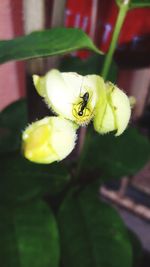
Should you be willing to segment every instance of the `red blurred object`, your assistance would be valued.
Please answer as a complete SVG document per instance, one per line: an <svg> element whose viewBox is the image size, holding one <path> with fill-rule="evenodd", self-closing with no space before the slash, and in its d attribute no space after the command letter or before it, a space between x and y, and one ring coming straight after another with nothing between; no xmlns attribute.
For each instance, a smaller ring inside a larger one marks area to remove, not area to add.
<svg viewBox="0 0 150 267"><path fill-rule="evenodd" d="M68 27L80 28L84 31L89 35L92 35L90 34L91 26L91 20L92 14L93 0L85 0L87 1L82 0L78 1L80 0L75 1L73 0L68 0L66 5L65 20L65 26ZM73 53L73 55L77 55L83 57L83 58L88 56L86 55L90 54L86 51L78 52L80 51Z"/></svg>
<svg viewBox="0 0 150 267"><path fill-rule="evenodd" d="M115 2L115 0L103 0L99 1L93 0L67 0L66 9L66 15L65 24L67 27L71 27L82 28L87 34L91 36L96 44L101 50L105 52L108 50L118 13L118 7ZM149 52L150 42L150 8L137 8L129 11L127 15L120 34L118 44L118 50L123 51L137 52L141 52L145 53ZM95 18L96 23L93 30L92 19L93 9L96 9ZM75 54L84 57L88 55L84 53L78 52Z"/></svg>
<svg viewBox="0 0 150 267"><path fill-rule="evenodd" d="M144 42L144 37L150 34L150 8L138 8L128 11L128 12L123 25L119 38L118 44L121 45L125 44L130 42L133 49L136 49L136 45L140 42ZM97 41L103 51L107 51L108 50L112 35L115 23L117 18L118 12L118 8L114 0L103 0L99 2L98 11L98 15L99 19L98 24L98 37Z"/></svg>

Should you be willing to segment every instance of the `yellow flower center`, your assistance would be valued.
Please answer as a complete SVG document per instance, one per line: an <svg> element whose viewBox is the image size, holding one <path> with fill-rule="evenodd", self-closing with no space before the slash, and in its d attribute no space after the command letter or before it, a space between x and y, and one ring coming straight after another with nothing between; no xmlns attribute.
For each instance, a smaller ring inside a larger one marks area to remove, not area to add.
<svg viewBox="0 0 150 267"><path fill-rule="evenodd" d="M73 104L72 113L75 119L76 123L80 125L85 124L89 122L93 116L93 109L91 103L91 97L88 91L84 93L82 97L81 95L77 100L77 102Z"/></svg>

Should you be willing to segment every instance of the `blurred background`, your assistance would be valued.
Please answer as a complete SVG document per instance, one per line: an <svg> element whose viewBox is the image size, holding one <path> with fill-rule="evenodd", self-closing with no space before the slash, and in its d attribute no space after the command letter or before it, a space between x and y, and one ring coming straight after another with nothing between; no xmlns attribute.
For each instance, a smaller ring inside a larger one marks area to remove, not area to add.
<svg viewBox="0 0 150 267"><path fill-rule="evenodd" d="M107 52L109 47L118 12L118 8L114 0L65 0L6 0L4 1L0 0L0 39L9 39L32 32L32 31L61 26L69 27L80 28L88 34L102 51ZM132 119L132 123L138 126L144 134L149 137L150 133L150 8L137 8L129 11L127 15L120 34L118 44L115 51L114 60L117 67L116 84L128 94L136 97L136 104L133 110ZM144 168L133 177L123 177L120 182L113 181L105 184L100 190L102 197L116 205L129 228L135 231L141 240L146 252L150 251L150 162L148 162ZM52 57L47 59L43 59L31 60L27 62L12 62L4 64L0 66L0 111L12 102L27 96L28 100L30 121L48 112L46 108L34 91L31 78L32 73L44 74L50 68L59 67L64 58L60 57ZM84 51L77 51L66 57L68 58L79 58L85 61L90 57L90 52ZM33 112L33 101L34 103L34 115Z"/></svg>
<svg viewBox="0 0 150 267"><path fill-rule="evenodd" d="M118 12L118 8L114 0L103 0L99 1L95 0L80 0L75 1L71 0L29 0L14 1L8 0L0 1L0 39L10 39L37 30L54 27L61 26L81 28L91 37L99 48L105 52L108 50ZM136 8L136 9L129 11L126 17L125 22L121 31L118 44L115 55L115 59L119 67L119 71L117 80L117 84L119 85L131 95L135 95L137 100L136 106L134 110L134 118L140 117L147 102L148 105L148 93L150 72L149 68L150 62L150 8ZM1 87L0 96L0 109L2 109L11 102L20 98L26 95L25 84L25 63L21 62L17 63L12 62L2 65L0 68L0 83ZM90 56L88 52L83 51L74 53L71 56L77 56L84 59ZM36 66L35 71L39 71L40 66Z"/></svg>

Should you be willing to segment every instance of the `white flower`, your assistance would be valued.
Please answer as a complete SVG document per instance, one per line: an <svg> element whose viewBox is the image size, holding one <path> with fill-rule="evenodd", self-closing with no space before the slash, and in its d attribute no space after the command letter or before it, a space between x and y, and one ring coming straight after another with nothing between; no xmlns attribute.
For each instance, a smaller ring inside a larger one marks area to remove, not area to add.
<svg viewBox="0 0 150 267"><path fill-rule="evenodd" d="M102 91L102 87L101 90L104 94L101 93L97 102L97 104L95 112L94 123L94 127L96 131L102 134L107 133L112 131L116 131L116 136L118 136L123 133L127 126L131 115L131 110L130 103L129 99L125 93L116 86L110 82L109 82L107 83L106 83Z"/></svg>
<svg viewBox="0 0 150 267"><path fill-rule="evenodd" d="M124 131L128 124L130 117L131 113L131 109L129 99L126 94L110 82L104 83L103 78L97 75L89 75L83 76L73 72L66 73L62 73L55 69L48 72L45 76L41 77L37 75L33 75L33 79L35 87L39 94L43 97L50 108L57 114L65 118L73 121L77 124L82 126L88 124L92 118L94 122L94 127L96 131L102 134L107 133L112 131L116 131L116 136L120 135Z"/></svg>
<svg viewBox="0 0 150 267"><path fill-rule="evenodd" d="M43 119L35 122L28 126L23 133L22 137L23 141L23 146L22 144L24 156L29 160L33 162L40 163L51 163L55 161L59 161L63 159L69 155L73 149L75 145L76 137L76 130L77 128L75 124L65 119L58 117L46 117Z"/></svg>
<svg viewBox="0 0 150 267"><path fill-rule="evenodd" d="M98 91L99 85L103 80L100 76L96 75L91 75L83 76L78 74L74 72L64 73L59 72L59 71L54 69L48 72L45 76L41 77L37 75L33 75L33 79L35 87L38 92L45 100L48 105L56 114L60 115L65 118L73 121L80 125L87 124L93 117L96 104L98 96Z"/></svg>

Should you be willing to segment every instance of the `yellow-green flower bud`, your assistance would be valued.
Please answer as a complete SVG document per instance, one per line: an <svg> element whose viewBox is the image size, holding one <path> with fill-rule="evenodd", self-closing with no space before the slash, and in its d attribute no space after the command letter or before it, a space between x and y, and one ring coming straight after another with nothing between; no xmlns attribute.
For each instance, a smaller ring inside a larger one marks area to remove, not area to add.
<svg viewBox="0 0 150 267"><path fill-rule="evenodd" d="M116 86L110 82L106 83L103 91L105 91L101 97L101 93L97 102L97 105L95 110L94 125L95 130L100 133L103 134L113 131L116 131L116 136L118 136L123 133L127 126L130 118L131 113L131 109L129 99L125 93Z"/></svg>
<svg viewBox="0 0 150 267"><path fill-rule="evenodd" d="M75 145L76 137L76 128L77 128L75 124L65 119L58 117L46 117L43 119L35 122L28 126L23 133L22 137L23 141L23 153L26 158L31 161L37 163L43 163L47 164L55 161L59 161L65 158L69 154L70 154L73 149Z"/></svg>
<svg viewBox="0 0 150 267"><path fill-rule="evenodd" d="M101 78L97 75L92 75L82 76L76 73L72 72L66 73L62 73L54 69L50 71L44 76L40 77L37 75L33 75L34 84L38 93L43 96L45 100L49 107L51 107L54 112L63 117L71 120L75 122L80 125L83 125L88 123L94 115L94 111L98 96L97 88L99 87L98 84L101 83Z"/></svg>

